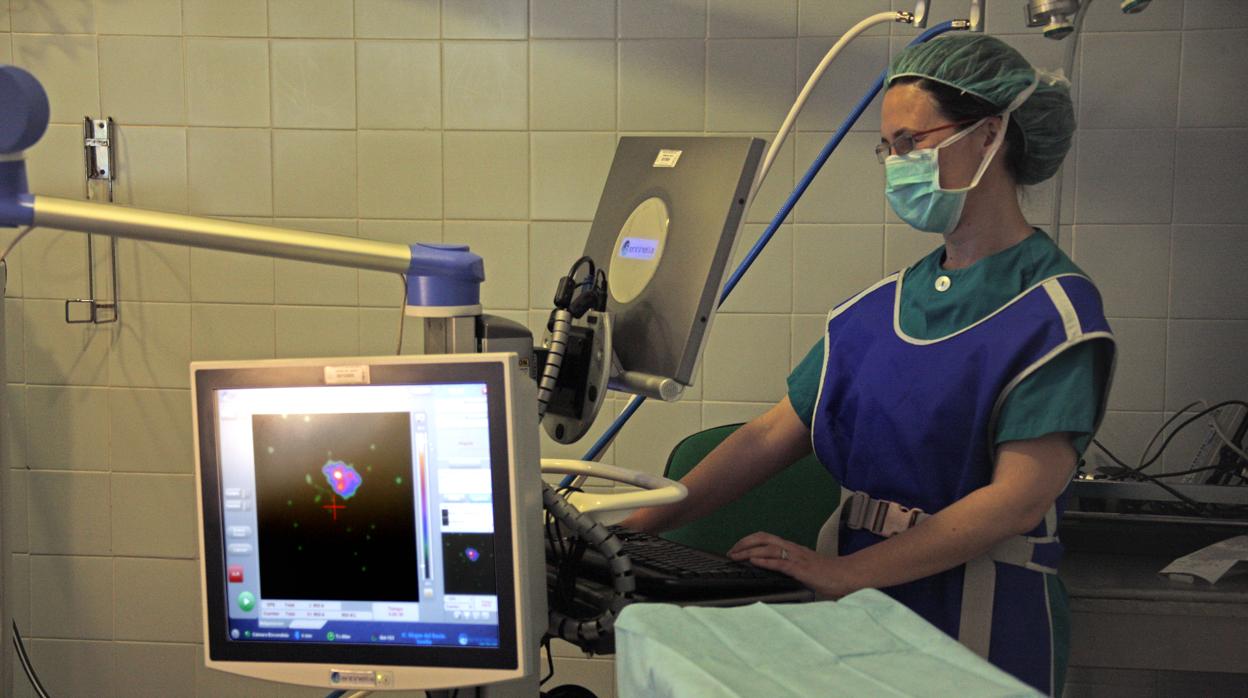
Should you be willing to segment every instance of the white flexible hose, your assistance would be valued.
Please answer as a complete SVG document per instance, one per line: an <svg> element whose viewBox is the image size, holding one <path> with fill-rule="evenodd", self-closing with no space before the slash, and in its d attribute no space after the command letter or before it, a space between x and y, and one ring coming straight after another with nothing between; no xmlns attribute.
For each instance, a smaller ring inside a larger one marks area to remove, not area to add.
<svg viewBox="0 0 1248 698"><path fill-rule="evenodd" d="M898 21L904 13L892 11L869 16L852 27L833 45L813 72L795 101L769 148L752 184L746 208L752 203L786 139L810 95L828 67L849 42L868 29L877 24Z"/></svg>
<svg viewBox="0 0 1248 698"><path fill-rule="evenodd" d="M549 350L539 385L538 404L539 421L544 416L556 385L566 350L571 324L571 313L563 309L556 309L553 319L552 334Z"/></svg>

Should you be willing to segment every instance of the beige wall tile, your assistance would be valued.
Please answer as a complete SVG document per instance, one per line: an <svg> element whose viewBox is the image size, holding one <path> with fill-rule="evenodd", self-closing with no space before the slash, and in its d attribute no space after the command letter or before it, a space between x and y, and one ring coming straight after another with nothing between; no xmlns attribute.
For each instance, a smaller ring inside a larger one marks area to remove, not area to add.
<svg viewBox="0 0 1248 698"><path fill-rule="evenodd" d="M118 240L118 281L120 297L124 300L181 302L190 301L190 253L187 247L127 240Z"/></svg>
<svg viewBox="0 0 1248 698"><path fill-rule="evenodd" d="M909 267L942 245L941 237L934 234L916 230L905 224L885 225L884 276Z"/></svg>
<svg viewBox="0 0 1248 698"><path fill-rule="evenodd" d="M746 215L746 222L770 224L795 188L794 161L794 139L791 134L785 141L777 155ZM764 155L776 134L759 132L750 135L765 141ZM791 223L795 219L791 212L784 222Z"/></svg>
<svg viewBox="0 0 1248 698"><path fill-rule="evenodd" d="M530 9L530 33L533 38L615 38L616 0L533 0Z"/></svg>
<svg viewBox="0 0 1248 698"><path fill-rule="evenodd" d="M827 331L826 313L817 315L793 315L791 321L791 353L790 372L818 345L819 356L823 353L822 343ZM786 384L786 395L788 390Z"/></svg>
<svg viewBox="0 0 1248 698"><path fill-rule="evenodd" d="M702 40L668 41L645 40L641 41L620 41L619 46L619 129L623 131L702 131L706 121L706 45Z"/></svg>
<svg viewBox="0 0 1248 698"><path fill-rule="evenodd" d="M28 518L31 552L38 554L63 555L108 555L111 551L111 528L109 524L109 474L101 473L31 471L28 476L30 507Z"/></svg>
<svg viewBox="0 0 1248 698"><path fill-rule="evenodd" d="M118 640L142 640L189 643L201 640L201 624L198 563L191 560L168 560L116 558L114 571L117 585L126 591L116 597L115 635Z"/></svg>
<svg viewBox="0 0 1248 698"><path fill-rule="evenodd" d="M55 122L80 124L84 115L97 115L99 111L99 76L96 40L95 36L35 35L18 35L12 37L13 60L38 78L47 92L50 105L51 120Z"/></svg>
<svg viewBox="0 0 1248 698"><path fill-rule="evenodd" d="M486 308L523 310L529 308L527 269L525 262L528 258L528 227L527 223L469 221L453 221L446 224L444 231L446 241L469 245L471 251L483 257L487 278L481 287L481 302Z"/></svg>
<svg viewBox="0 0 1248 698"><path fill-rule="evenodd" d="M140 303L126 303L124 311L120 313L120 321L110 356L110 381L113 386L180 388L189 387L186 367L190 358L190 308L189 304Z"/></svg>
<svg viewBox="0 0 1248 698"><path fill-rule="evenodd" d="M590 222L557 222L535 221L530 226L529 265L529 297L532 308L549 310L553 307L552 301L560 279L568 272L571 266L582 254L589 235Z"/></svg>
<svg viewBox="0 0 1248 698"><path fill-rule="evenodd" d="M527 37L528 24L527 0L457 0L451 3L444 3L442 17L442 37L450 39L522 39Z"/></svg>
<svg viewBox="0 0 1248 698"><path fill-rule="evenodd" d="M1248 319L1248 310L1234 300L1248 297L1248 282L1240 272L1248 262L1248 226L1174 226L1171 297L1172 305L1170 309L1172 317L1220 319ZM1165 286L1154 274L1140 280L1141 285L1149 283Z"/></svg>
<svg viewBox="0 0 1248 698"><path fill-rule="evenodd" d="M113 639L113 620L112 615L114 591L112 561L106 557L91 557L33 555L30 559L31 589L32 594L30 635L49 638L100 639Z"/></svg>
<svg viewBox="0 0 1248 698"><path fill-rule="evenodd" d="M301 305L356 305L358 301L358 271L352 268L275 259L275 299L278 304ZM356 221L352 219L277 219L274 224L280 227L354 237L356 233Z"/></svg>
<svg viewBox="0 0 1248 698"><path fill-rule="evenodd" d="M92 33L96 30L93 0L65 0L61 1L39 0L10 0L9 11L12 30L16 32L57 33Z"/></svg>
<svg viewBox="0 0 1248 698"><path fill-rule="evenodd" d="M859 38L846 46L812 92L797 122L798 128L804 130L831 131L838 129L887 64L889 53L889 39L885 36ZM832 37L803 39L799 42L798 85L802 87L837 39ZM852 128L856 130L875 132L879 127L879 111L882 97L878 95Z"/></svg>
<svg viewBox="0 0 1248 698"><path fill-rule="evenodd" d="M434 219L442 216L443 187L442 136L435 132L393 131L360 131L358 139L359 177L358 181L360 217L365 218L411 218Z"/></svg>
<svg viewBox="0 0 1248 698"><path fill-rule="evenodd" d="M192 436L191 396L185 390L166 390L115 388L108 391L109 445L110 469L115 473L126 472L191 474L194 468Z"/></svg>
<svg viewBox="0 0 1248 698"><path fill-rule="evenodd" d="M1242 183L1248 175L1248 165L1241 157L1225 157L1226 153L1242 153L1248 151L1248 129L1190 129L1178 131L1175 156L1174 223L1242 224L1243 218L1237 204L1243 191Z"/></svg>
<svg viewBox="0 0 1248 698"><path fill-rule="evenodd" d="M1079 226L1072 231L1076 263L1095 281L1102 296L1106 314L1117 317L1163 317L1167 314L1170 292L1171 230L1167 225L1135 225L1131 226Z"/></svg>
<svg viewBox="0 0 1248 698"><path fill-rule="evenodd" d="M485 132L446 132L444 136L444 217L460 219L524 219L529 217L529 136L525 133Z"/></svg>
<svg viewBox="0 0 1248 698"><path fill-rule="evenodd" d="M353 26L354 9L352 0L269 0L269 36L278 37L350 38L354 35Z"/></svg>
<svg viewBox="0 0 1248 698"><path fill-rule="evenodd" d="M9 32L11 29L9 10L6 8L4 12L0 12L0 32ZM0 45L6 44L7 42L0 41Z"/></svg>
<svg viewBox="0 0 1248 698"><path fill-rule="evenodd" d="M115 673L114 646L111 642L95 641L31 639L26 643L34 666L75 667L74 671L41 672L40 677L48 693L69 696L97 696L110 698ZM15 686L23 682L15 678ZM20 676L20 667L16 670Z"/></svg>
<svg viewBox="0 0 1248 698"><path fill-rule="evenodd" d="M78 298L88 295L87 270L87 244L85 235L51 229L40 229L25 238L21 244L24 253L22 260L28 280L23 284L26 298Z"/></svg>
<svg viewBox="0 0 1248 698"><path fill-rule="evenodd" d="M30 555L24 554L12 554L10 561L10 566L6 572L6 580L7 586L5 596L9 617L14 622L21 628L29 628L31 624L30 617L31 613Z"/></svg>
<svg viewBox="0 0 1248 698"><path fill-rule="evenodd" d="M724 425L748 422L766 412L772 405L768 403L709 402L701 402L702 412L702 428L707 429Z"/></svg>
<svg viewBox="0 0 1248 698"><path fill-rule="evenodd" d="M278 130L273 132L274 214L288 217L354 217L356 213L356 190L352 184L356 178L356 134L349 131L306 131Z"/></svg>
<svg viewBox="0 0 1248 698"><path fill-rule="evenodd" d="M26 440L26 386L22 384L6 384L0 407L3 411L0 415L4 420L0 436L3 440L0 445L3 462L10 468L23 470L27 467Z"/></svg>
<svg viewBox="0 0 1248 698"><path fill-rule="evenodd" d="M198 549L195 483L192 475L140 474L120 474L114 473L111 484L111 524L114 556L126 556L194 558Z"/></svg>
<svg viewBox="0 0 1248 698"><path fill-rule="evenodd" d="M1167 373L1167 330L1165 320L1114 318L1110 322L1117 341L1117 353L1114 380L1108 400L1109 409L1137 411L1162 411L1165 399L1164 384L1156 378Z"/></svg>
<svg viewBox="0 0 1248 698"><path fill-rule="evenodd" d="M1168 342L1166 346L1165 401L1167 410L1177 410L1189 402L1203 399L1211 404L1224 400L1241 398L1248 390L1248 372L1244 371L1241 356L1242 348L1248 345L1248 320L1183 320L1171 319L1168 324ZM1155 383L1159 374L1155 372L1148 377Z"/></svg>
<svg viewBox="0 0 1248 698"><path fill-rule="evenodd" d="M617 62L617 42L610 40L595 40L577 41L530 41L531 63L531 129L539 130L614 130L616 126Z"/></svg>
<svg viewBox="0 0 1248 698"><path fill-rule="evenodd" d="M228 303L270 303L274 302L275 266L272 258L194 248L190 250L191 286L192 300L199 302Z"/></svg>
<svg viewBox="0 0 1248 698"><path fill-rule="evenodd" d="M28 176L30 191L40 195L66 198L81 199L84 195L83 170L83 124L80 115L76 124L51 124L38 143L26 152Z"/></svg>
<svg viewBox="0 0 1248 698"><path fill-rule="evenodd" d="M528 123L528 48L525 43L496 41L443 42L443 124L446 129L525 129Z"/></svg>
<svg viewBox="0 0 1248 698"><path fill-rule="evenodd" d="M359 354L358 312L354 309L322 307L277 307L276 312L276 349L278 357L339 356L352 356Z"/></svg>
<svg viewBox="0 0 1248 698"><path fill-rule="evenodd" d="M266 36L268 30L267 7L266 0L183 0L183 26L185 35L226 36Z"/></svg>
<svg viewBox="0 0 1248 698"><path fill-rule="evenodd" d="M111 330L98 326L64 323L64 303L60 300L28 300L23 303L24 349L27 382L54 385L106 385L108 378L108 358ZM16 349L11 347L6 347L7 352Z"/></svg>
<svg viewBox="0 0 1248 698"><path fill-rule="evenodd" d="M119 695L180 696L191 696L195 694L196 665L202 662L202 652L198 646L162 643L142 643L118 642L114 644L116 673L114 691Z"/></svg>
<svg viewBox="0 0 1248 698"><path fill-rule="evenodd" d="M99 388L36 386L28 386L26 397L26 423L27 445L26 466L32 469L108 471L107 455L103 448L109 441L109 428L107 391Z"/></svg>
<svg viewBox="0 0 1248 698"><path fill-rule="evenodd" d="M783 397L786 389L785 381L790 364L788 341L777 342L776 338L787 337L790 330L788 318L781 316L720 313L715 317L703 359L704 395L708 400L748 402L774 402Z"/></svg>
<svg viewBox="0 0 1248 698"><path fill-rule="evenodd" d="M878 133L852 132L846 135L838 147L831 155L795 210L798 223L882 223L885 204L884 193L884 170L877 160L873 150L879 139ZM797 133L796 138L796 160L801 175L822 150L831 134L825 133Z"/></svg>
<svg viewBox="0 0 1248 698"><path fill-rule="evenodd" d="M875 13L893 10L890 0L841 0L835 3L827 3L820 0L799 0L799 24L798 31L801 36L814 36L838 38L863 18ZM889 28L887 24L867 30L871 34L889 34Z"/></svg>
<svg viewBox="0 0 1248 698"><path fill-rule="evenodd" d="M798 0L708 0L708 29L710 37L723 38L758 37L792 37L797 30L798 12Z"/></svg>
<svg viewBox="0 0 1248 698"><path fill-rule="evenodd" d="M4 349L4 375L6 382L19 383L25 381L25 367L23 347L24 343L22 300L18 299L7 299L5 303L4 322L4 338L0 340L0 349ZM6 348L12 346L12 351Z"/></svg>
<svg viewBox="0 0 1248 698"><path fill-rule="evenodd" d="M661 475L672 448L683 438L700 430L702 422L700 404L690 401L668 403L650 400L640 408L617 438L616 445L616 465L630 469L655 475Z"/></svg>
<svg viewBox="0 0 1248 698"><path fill-rule="evenodd" d="M334 40L276 40L271 42L273 125L280 128L349 129L356 127L355 82L355 54L353 42Z"/></svg>
<svg viewBox="0 0 1248 698"><path fill-rule="evenodd" d="M701 38L706 36L706 0L630 0L619 5L619 37L624 38L676 38L680 37Z"/></svg>
<svg viewBox="0 0 1248 698"><path fill-rule="evenodd" d="M782 226L740 280L720 309L722 313L789 313L793 306L794 284L794 247L792 226ZM727 278L735 274L755 243L765 231L766 226L758 224L746 224L740 230L733 255L727 268L726 286Z"/></svg>
<svg viewBox="0 0 1248 698"><path fill-rule="evenodd" d="M261 39L238 39L194 38L186 40L186 83L189 124L202 126L261 127L270 125L269 44Z"/></svg>
<svg viewBox="0 0 1248 698"><path fill-rule="evenodd" d="M883 277L884 247L883 225L798 225L794 233L793 278L794 312L823 315L836 305Z"/></svg>
<svg viewBox="0 0 1248 698"><path fill-rule="evenodd" d="M178 0L106 0L102 3L97 0L95 19L96 31L101 34L158 35L182 35L182 3Z"/></svg>
<svg viewBox="0 0 1248 698"><path fill-rule="evenodd" d="M538 133L531 133L531 214L535 219L552 220L589 220L594 217L616 148L616 137L614 133Z"/></svg>
<svg viewBox="0 0 1248 698"><path fill-rule="evenodd" d="M138 124L183 125L186 121L185 94L183 84L183 71L182 40L176 37L104 36L99 39L99 56L101 112L119 123Z"/></svg>
<svg viewBox="0 0 1248 698"><path fill-rule="evenodd" d="M275 358L275 317L273 308L264 306L213 305L197 304L192 307L192 360L218 360Z"/></svg>
<svg viewBox="0 0 1248 698"><path fill-rule="evenodd" d="M436 38L440 36L440 23L439 0L355 0L355 30L357 38Z"/></svg>
<svg viewBox="0 0 1248 698"><path fill-rule="evenodd" d="M5 510L3 514L3 524L6 528L8 551L12 553L28 553L30 548L28 519L29 513L29 471L10 465L11 469L7 483L8 492L5 496ZM23 609L28 615L29 609L26 605ZM28 600L28 596L23 601Z"/></svg>
<svg viewBox="0 0 1248 698"><path fill-rule="evenodd" d="M189 206L191 212L199 215L272 216L272 158L269 131L253 129L190 129L188 136L188 173L190 185Z"/></svg>
<svg viewBox="0 0 1248 698"><path fill-rule="evenodd" d="M185 128L145 127L121 127L116 130L118 149L114 200L121 204L181 213L186 212L188 206L187 137Z"/></svg>
<svg viewBox="0 0 1248 698"><path fill-rule="evenodd" d="M441 51L439 43L430 41L360 41L356 43L357 61L357 121L360 129L435 129L441 127Z"/></svg>
<svg viewBox="0 0 1248 698"><path fill-rule="evenodd" d="M726 39L708 41L707 108L707 129L718 131L751 131L774 128L782 122L796 95L796 85L785 77L796 73L796 42L791 39Z"/></svg>

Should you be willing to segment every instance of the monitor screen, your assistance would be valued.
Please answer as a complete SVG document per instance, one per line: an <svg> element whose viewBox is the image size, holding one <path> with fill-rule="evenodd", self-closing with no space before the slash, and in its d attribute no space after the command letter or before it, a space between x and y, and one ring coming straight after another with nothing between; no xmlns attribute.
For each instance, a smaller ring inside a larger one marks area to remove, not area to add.
<svg viewBox="0 0 1248 698"><path fill-rule="evenodd" d="M512 461L506 362L422 357L401 363L354 359L332 362L282 361L194 365L202 499L207 650L209 661L335 665L317 670L307 684L345 686L346 665L518 670L516 549L512 511Z"/></svg>

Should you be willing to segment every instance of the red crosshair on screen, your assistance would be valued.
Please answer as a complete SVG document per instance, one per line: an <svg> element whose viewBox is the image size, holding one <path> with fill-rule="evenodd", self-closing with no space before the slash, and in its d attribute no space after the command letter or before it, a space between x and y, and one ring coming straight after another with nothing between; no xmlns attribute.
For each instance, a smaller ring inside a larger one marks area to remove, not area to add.
<svg viewBox="0 0 1248 698"><path fill-rule="evenodd" d="M333 520L337 521L336 520L337 510L346 508L345 505L336 505L336 496L331 491L331 505L324 505L321 507L330 510L333 516Z"/></svg>

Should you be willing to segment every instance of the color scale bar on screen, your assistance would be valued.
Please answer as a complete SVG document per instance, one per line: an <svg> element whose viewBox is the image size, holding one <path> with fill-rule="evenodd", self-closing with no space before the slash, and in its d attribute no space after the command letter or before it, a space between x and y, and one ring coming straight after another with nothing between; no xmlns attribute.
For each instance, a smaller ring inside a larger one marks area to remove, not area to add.
<svg viewBox="0 0 1248 698"><path fill-rule="evenodd" d="M429 484L427 469L427 436L422 433L416 436L416 446L418 465L418 473L420 480L420 492L423 554L425 575L426 579L431 579L431 540L428 496Z"/></svg>

